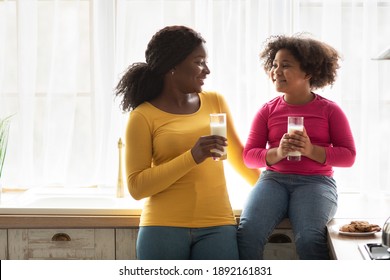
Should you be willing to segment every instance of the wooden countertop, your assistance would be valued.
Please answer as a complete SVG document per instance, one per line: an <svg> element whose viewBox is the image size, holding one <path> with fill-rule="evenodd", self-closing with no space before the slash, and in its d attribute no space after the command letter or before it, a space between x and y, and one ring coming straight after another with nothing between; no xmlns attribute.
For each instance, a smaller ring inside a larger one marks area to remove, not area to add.
<svg viewBox="0 0 390 280"><path fill-rule="evenodd" d="M135 228L139 226L140 216L97 216L87 215L89 216L71 215L0 215L0 229L32 228Z"/></svg>
<svg viewBox="0 0 390 280"><path fill-rule="evenodd" d="M24 190L19 191L11 190L3 193L0 208L0 229L36 228L132 228L138 227L140 219L141 210L136 208L132 209L112 208L102 212L102 209L80 209L82 210L79 214L77 209L64 209L67 211L55 211L59 209L50 210L50 208L35 209L31 208L21 209L17 209L12 203L13 200L22 194Z"/></svg>
<svg viewBox="0 0 390 280"><path fill-rule="evenodd" d="M140 220L140 215L128 216L101 216L59 215L0 215L0 229L34 228L138 228ZM284 219L277 227L279 229L287 229L292 228L288 219ZM240 215L236 215L237 221Z"/></svg>

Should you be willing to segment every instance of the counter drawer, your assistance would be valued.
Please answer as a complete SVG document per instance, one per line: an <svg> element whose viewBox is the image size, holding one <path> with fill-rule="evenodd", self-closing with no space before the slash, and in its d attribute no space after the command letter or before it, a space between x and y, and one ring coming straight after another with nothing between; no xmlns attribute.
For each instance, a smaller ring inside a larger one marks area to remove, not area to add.
<svg viewBox="0 0 390 280"><path fill-rule="evenodd" d="M13 260L20 259L59 259L63 260L70 259L115 259L115 229L8 229L8 258Z"/></svg>
<svg viewBox="0 0 390 280"><path fill-rule="evenodd" d="M264 259L269 260L295 260L299 259L299 258L296 252L296 247L295 245L293 231L290 229L275 229L269 238L269 242L265 245L264 254Z"/></svg>

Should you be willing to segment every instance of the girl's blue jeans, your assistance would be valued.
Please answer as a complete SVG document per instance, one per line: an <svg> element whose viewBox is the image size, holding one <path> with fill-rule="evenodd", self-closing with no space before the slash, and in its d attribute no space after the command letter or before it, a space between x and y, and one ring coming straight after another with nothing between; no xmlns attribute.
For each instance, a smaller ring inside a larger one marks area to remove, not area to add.
<svg viewBox="0 0 390 280"><path fill-rule="evenodd" d="M229 226L219 226L203 228L188 228L160 226L146 226L140 227L137 242L137 258L141 260L231 260L238 260L239 256L236 236L237 226L233 225Z"/></svg>
<svg viewBox="0 0 390 280"><path fill-rule="evenodd" d="M263 171L258 181L254 187L243 210L238 230L238 242L240 259L263 259L263 250L268 238L275 228L284 218L288 217L291 223L295 241L297 253L301 259L329 259L329 253L327 241L327 234L326 225L335 215L337 208L337 189L335 181L332 177L317 175L310 176L290 174L285 174L269 171Z"/></svg>

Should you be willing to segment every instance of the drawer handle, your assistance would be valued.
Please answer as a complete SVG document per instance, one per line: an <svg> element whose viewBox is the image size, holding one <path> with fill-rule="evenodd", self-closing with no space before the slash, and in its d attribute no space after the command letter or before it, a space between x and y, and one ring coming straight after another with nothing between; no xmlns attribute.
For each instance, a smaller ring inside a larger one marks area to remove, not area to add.
<svg viewBox="0 0 390 280"><path fill-rule="evenodd" d="M284 234L273 234L269 237L268 242L271 243L292 243L292 241L290 237Z"/></svg>
<svg viewBox="0 0 390 280"><path fill-rule="evenodd" d="M71 241L71 239L69 235L65 233L58 233L54 235L53 236L51 240L54 241Z"/></svg>

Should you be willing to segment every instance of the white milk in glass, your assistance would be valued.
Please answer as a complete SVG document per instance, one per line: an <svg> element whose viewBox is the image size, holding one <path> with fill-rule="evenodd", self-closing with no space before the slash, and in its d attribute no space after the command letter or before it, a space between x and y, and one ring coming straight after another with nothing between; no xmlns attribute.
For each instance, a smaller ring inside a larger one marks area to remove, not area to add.
<svg viewBox="0 0 390 280"><path fill-rule="evenodd" d="M304 123L304 118L302 117L288 117L288 133L292 135L293 131L303 131L304 126L303 121ZM300 161L301 159L301 153L298 151L292 151L294 152L289 152L287 159L287 160L294 161Z"/></svg>
<svg viewBox="0 0 390 280"><path fill-rule="evenodd" d="M226 118L226 114L222 113L220 114L210 114L210 134L213 135L218 135L227 138ZM224 151L222 153L220 150L214 149L210 151L221 154L221 157L215 158L213 159L216 160L222 160L227 159L227 154L226 147L224 147Z"/></svg>
<svg viewBox="0 0 390 280"><path fill-rule="evenodd" d="M288 129L288 133L291 134L294 132L292 131L303 131L303 126L297 125L290 125ZM295 151L293 152L289 152L289 156L299 156L297 157L301 156L301 153L299 151Z"/></svg>

